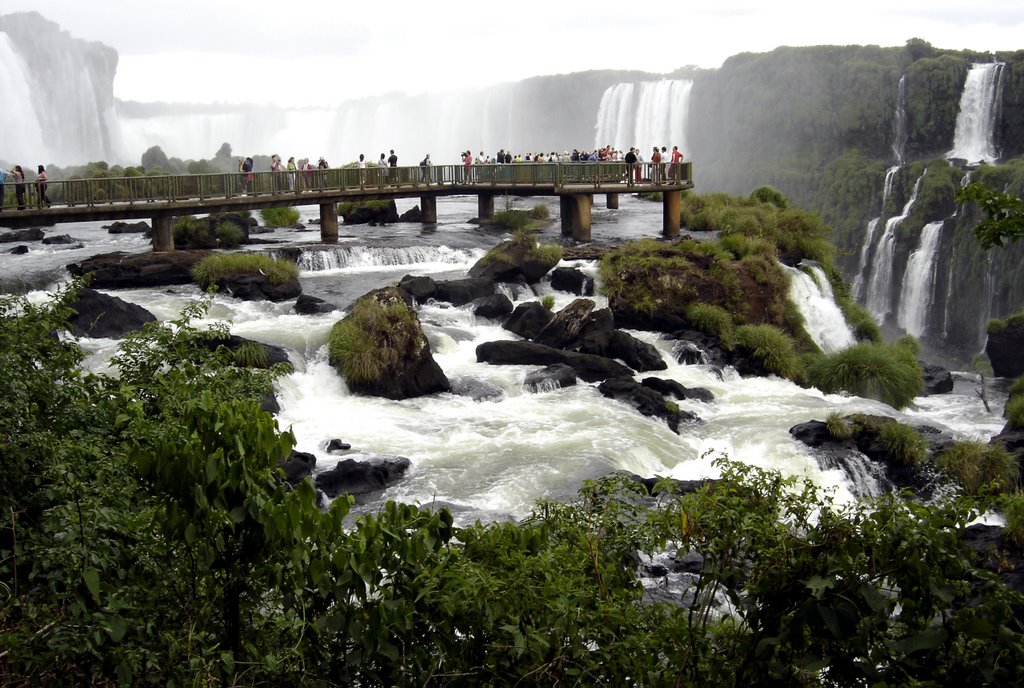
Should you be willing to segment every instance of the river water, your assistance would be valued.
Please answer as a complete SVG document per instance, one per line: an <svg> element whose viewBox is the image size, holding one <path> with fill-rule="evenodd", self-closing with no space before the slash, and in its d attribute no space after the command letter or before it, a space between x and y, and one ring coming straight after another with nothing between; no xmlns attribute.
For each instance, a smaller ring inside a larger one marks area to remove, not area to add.
<svg viewBox="0 0 1024 688"><path fill-rule="evenodd" d="M479 401L452 393L399 401L353 395L327 362L326 341L330 329L357 296L411 274L428 274L438 279L461 278L483 253L508 235L470 223L477 210L475 196L439 199L437 225L342 226L337 249L300 274L304 293L323 298L339 309L331 314L303 317L292 312L293 303L248 302L218 295L208 318L228 323L233 334L288 348L296 371L277 382L280 427L293 429L299 450L317 455L317 471L328 469L341 459L383 455L409 457L413 466L402 480L360 508L373 509L384 499L448 504L461 522L522 517L541 497L574 495L582 480L618 470L688 479L717 476L713 461L721 456L809 479L833 490L839 502L872 492L874 487L837 469L822 470L812 451L788 435L791 425L813 419L824 420L830 411L875 413L949 429L959 437L986 440L1001 429L1005 394L990 389L991 412L985 411L969 375L959 375L954 394L919 398L902 414L879 402L806 389L779 378L741 378L728 369L721 374L705 365L679 365L672 354L674 342L655 333L630 331L634 335L658 347L669 369L649 374L712 390L716 398L712 404L686 400L679 405L702 419L673 433L662 421L646 418L625 404L604 398L593 383L535 393L524 389L523 381L532 366L494 366L476 362L475 347L486 341L516 338L494 321L475 317L469 308L430 303L418 309L435 358L450 380L480 380L500 389L500 397ZM84 248L59 249L33 244L27 255L0 254L0 283L6 291L29 291L31 299L42 300L58 282L68 279L64 264L111 250L149 251L148 241L139 235L110 235L96 222L51 227L47 234L67 234L81 241ZM662 205L620 195L620 210L609 210L595 202L593 226L595 245L659 235ZM108 292L145 307L161 319L171 318L200 293L194 286ZM85 338L89 368L104 371L117 341ZM279 230L258 237L294 244L319 242L316 225L307 231ZM577 298L540 283L535 293L514 299L515 303L552 294L559 309ZM542 241L560 241L557 203L548 202L553 221L542 231ZM351 444L353 451L344 455L326 453L326 442L334 437ZM512 198L506 203L522 209L544 201ZM304 223L316 217L316 206L300 209ZM564 261L596 276L594 264ZM400 213L416 201L398 201ZM597 295L598 308L607 303Z"/></svg>

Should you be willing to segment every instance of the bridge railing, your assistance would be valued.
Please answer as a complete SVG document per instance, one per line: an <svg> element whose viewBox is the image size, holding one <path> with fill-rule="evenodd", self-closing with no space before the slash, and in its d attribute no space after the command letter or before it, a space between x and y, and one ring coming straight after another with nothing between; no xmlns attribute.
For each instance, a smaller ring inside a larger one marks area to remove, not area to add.
<svg viewBox="0 0 1024 688"><path fill-rule="evenodd" d="M627 182L627 165L622 162L584 163L527 163L466 165L438 165L426 167L353 167L275 172L229 173L72 179L47 182L46 192L51 204L70 206L98 206L114 204L146 204L192 200L227 199L244 196L257 197L280 196L283 206L305 193L380 189L389 191L424 189L455 186L483 187L490 186L550 186L554 188L586 186L599 187ZM678 165L643 163L637 164L632 171L634 181L688 187L692 181L692 163L685 162ZM42 206L42 190L34 181L24 182L24 202L29 209ZM4 207L17 208L15 183L4 184Z"/></svg>

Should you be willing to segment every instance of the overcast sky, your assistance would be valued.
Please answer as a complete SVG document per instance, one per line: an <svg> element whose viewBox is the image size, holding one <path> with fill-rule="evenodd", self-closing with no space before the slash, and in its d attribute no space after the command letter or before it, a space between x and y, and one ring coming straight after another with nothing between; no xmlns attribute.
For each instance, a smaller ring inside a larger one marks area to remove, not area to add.
<svg viewBox="0 0 1024 688"><path fill-rule="evenodd" d="M0 13L34 8L78 38L104 42L120 54L114 94L123 100L186 102L263 102L334 105L342 100L389 92L449 91L542 75L606 68L667 72L688 65L717 68L732 53L767 51L781 45L858 44L903 45L909 37L921 37L939 48L1001 50L1024 48L1024 0L862 0L838 3L827 0L710 0L702 4L678 0L514 0L505 3L488 0L49 0L40 4L12 3Z"/></svg>

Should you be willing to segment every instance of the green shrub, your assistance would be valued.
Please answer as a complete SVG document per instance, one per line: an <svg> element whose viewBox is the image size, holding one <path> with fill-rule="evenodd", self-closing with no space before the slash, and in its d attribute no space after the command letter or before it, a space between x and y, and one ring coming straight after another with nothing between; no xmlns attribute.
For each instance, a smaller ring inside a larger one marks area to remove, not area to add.
<svg viewBox="0 0 1024 688"><path fill-rule="evenodd" d="M718 241L719 245L731 252L735 258L740 259L750 255L766 255L774 259L777 255L777 248L771 240L763 237L752 237L741 234L729 234L721 237Z"/></svg>
<svg viewBox="0 0 1024 688"><path fill-rule="evenodd" d="M274 259L264 254L246 253L234 253L232 254L216 254L205 257L192 267L192 277L201 288L205 289L225 278L245 274L264 274L272 284L279 284L298 278L298 267L288 260Z"/></svg>
<svg viewBox="0 0 1024 688"><path fill-rule="evenodd" d="M427 344L414 311L399 299L392 303L384 304L371 297L365 297L358 300L353 307L352 312L333 326L328 339L329 361L350 384L376 384L401 361L417 356Z"/></svg>
<svg viewBox="0 0 1024 688"><path fill-rule="evenodd" d="M986 328L987 334L997 334L1003 331L1007 324L1005 320L1001 319L992 319L987 322Z"/></svg>
<svg viewBox="0 0 1024 688"><path fill-rule="evenodd" d="M211 231L207 220L188 215L176 217L172 225L172 233L175 248L181 250L206 249L212 249L216 247L217 243L215 234Z"/></svg>
<svg viewBox="0 0 1024 688"><path fill-rule="evenodd" d="M937 456L935 462L937 467L961 486L968 495L977 495L981 487L995 482L997 491L1005 491L1011 489L1017 478L1017 465L1013 457L1003 448L979 442L969 441L958 441Z"/></svg>
<svg viewBox="0 0 1024 688"><path fill-rule="evenodd" d="M732 317L727 311L720 307L706 302L697 301L687 305L683 314L687 322L695 329L699 331L724 337L728 336L735 329Z"/></svg>
<svg viewBox="0 0 1024 688"><path fill-rule="evenodd" d="M541 305L549 312L553 311L555 304L555 298L552 294L547 294L542 297L540 301Z"/></svg>
<svg viewBox="0 0 1024 688"><path fill-rule="evenodd" d="M841 413L834 411L829 413L826 420L826 427L830 437L836 440L846 440L852 438L854 431L853 425L848 421L844 417Z"/></svg>
<svg viewBox="0 0 1024 688"><path fill-rule="evenodd" d="M780 329L771 325L744 325L735 330L735 346L748 351L770 372L789 379L799 379L802 375L801 361L795 350L793 339Z"/></svg>
<svg viewBox="0 0 1024 688"><path fill-rule="evenodd" d="M837 353L824 356L808 370L808 380L814 386L828 393L843 391L856 395L885 402L897 409L905 407L919 394L923 385L922 371L916 361L908 358L905 352L880 344L866 342L855 345Z"/></svg>
<svg viewBox="0 0 1024 688"><path fill-rule="evenodd" d="M1024 547L1024 494L1017 492L1008 496L1003 506L1006 523L1002 536L1018 547Z"/></svg>
<svg viewBox="0 0 1024 688"><path fill-rule="evenodd" d="M865 342L884 343L881 328L871 313L848 297L844 298L840 297L835 300L840 308L857 341Z"/></svg>
<svg viewBox="0 0 1024 688"><path fill-rule="evenodd" d="M218 247L224 249L238 247L245 239L245 234L242 229L232 222L221 222L216 229L216 238Z"/></svg>
<svg viewBox="0 0 1024 688"><path fill-rule="evenodd" d="M1011 397L1008 401L1004 410L1004 414L1011 429L1024 429L1024 395L1017 395Z"/></svg>
<svg viewBox="0 0 1024 688"><path fill-rule="evenodd" d="M908 334L899 338L892 344L892 348L896 351L910 358L915 360L921 355L922 349L920 342L914 337Z"/></svg>
<svg viewBox="0 0 1024 688"><path fill-rule="evenodd" d="M550 212L549 207L545 204L535 204L530 212L530 217L535 220L548 220L550 217Z"/></svg>
<svg viewBox="0 0 1024 688"><path fill-rule="evenodd" d="M780 209L785 209L788 205L788 201L784 195L776 189L770 186L761 186L753 191L750 195L751 200L772 205Z"/></svg>
<svg viewBox="0 0 1024 688"><path fill-rule="evenodd" d="M267 347L257 342L246 342L234 349L233 353L234 361L238 366L250 368L267 368L269 363Z"/></svg>
<svg viewBox="0 0 1024 688"><path fill-rule="evenodd" d="M521 231L533 226L530 212L519 210L508 210L495 213L493 220L491 224L513 231Z"/></svg>
<svg viewBox="0 0 1024 688"><path fill-rule="evenodd" d="M916 466L923 462L927 457L928 444L918 431L913 428L894 421L883 423L879 431L879 438L885 447L890 458L898 463L908 466Z"/></svg>
<svg viewBox="0 0 1024 688"><path fill-rule="evenodd" d="M292 226L299 222L300 216L299 211L291 207L276 207L272 208L266 208L259 211L264 226L274 228Z"/></svg>

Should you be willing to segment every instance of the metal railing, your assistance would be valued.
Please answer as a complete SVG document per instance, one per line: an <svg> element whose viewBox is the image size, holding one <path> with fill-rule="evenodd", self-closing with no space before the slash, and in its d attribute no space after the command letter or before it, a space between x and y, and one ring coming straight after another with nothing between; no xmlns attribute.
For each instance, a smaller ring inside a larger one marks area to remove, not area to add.
<svg viewBox="0 0 1024 688"><path fill-rule="evenodd" d="M551 187L555 193L568 187L607 187L620 184L625 192L633 184L653 184L669 189L674 187L689 188L692 184L692 163L639 163L629 170L624 162L586 162L582 163L527 163L466 165L444 165L384 168L375 166L361 169L351 166L340 168L276 172L226 173L74 179L47 182L44 193L50 205L95 207L122 204L131 205L251 197L260 198L281 197L282 204L288 204L305 193L320 192L385 191L390 192L466 186L468 192L483 187ZM34 181L23 182L20 195L13 181L4 183L3 208L9 209L46 207L43 188Z"/></svg>

